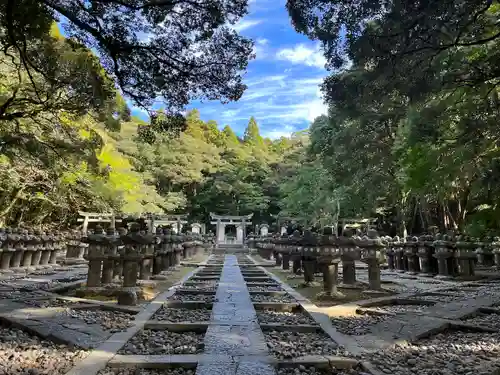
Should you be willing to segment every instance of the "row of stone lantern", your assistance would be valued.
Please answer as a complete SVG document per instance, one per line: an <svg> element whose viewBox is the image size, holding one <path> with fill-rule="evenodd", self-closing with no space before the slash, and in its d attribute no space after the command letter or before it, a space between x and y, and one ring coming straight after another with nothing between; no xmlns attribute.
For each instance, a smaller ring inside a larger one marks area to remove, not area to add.
<svg viewBox="0 0 500 375"><path fill-rule="evenodd" d="M323 272L325 294L335 293L335 287L330 280L337 277L338 267L334 265L342 261L343 273L343 285L350 287L356 284L355 260L359 260L368 264L369 290L381 290L380 266L387 261L389 269L429 277L445 278L474 276L476 265L490 267L500 270L500 239L492 238L487 241L477 241L465 236L453 238L445 235L410 237L403 241L396 237L377 237L375 231L364 237L337 237L329 235L318 236L306 231L302 237L297 231L292 236L270 237L272 236L260 237L251 236L248 240L249 246L256 248L260 256L269 260L274 257L277 266L288 271L292 260L292 272L298 275L303 271L305 284L314 282L314 273Z"/></svg>
<svg viewBox="0 0 500 375"><path fill-rule="evenodd" d="M97 288L121 279L123 288L136 288L138 280L161 279L166 278L166 272L173 267L179 266L182 259L189 259L211 248L211 237L197 234L175 234L169 229L158 228L155 235L143 232L138 225L132 224L129 232L124 228L120 228L117 234L112 228L105 234L100 227L83 239L89 245L88 253L85 257L88 261L88 274L86 288Z"/></svg>
<svg viewBox="0 0 500 375"><path fill-rule="evenodd" d="M343 287L357 287L355 261L360 260L368 264L369 291L378 293L382 292L380 274L380 264L383 259L381 255L387 244L384 239L377 237L372 234L372 238L367 237L359 238L336 237L330 234L318 235L306 231L302 237L297 231L292 236L270 237L256 237L252 236L248 239L249 245L257 249L259 255L265 259L270 259L273 255L277 266L286 270L290 270L290 260L292 264L292 272L297 275L303 274L305 285L311 285L314 281L316 273L323 273L323 279L324 297L331 298L340 294L337 290L338 266L342 262Z"/></svg>
<svg viewBox="0 0 500 375"><path fill-rule="evenodd" d="M48 232L37 231L29 229L0 229L0 272L4 273L23 272L48 268L57 265L57 260L59 253L65 249L66 238L64 233Z"/></svg>
<svg viewBox="0 0 500 375"><path fill-rule="evenodd" d="M462 277L469 277L474 276L476 267L493 267L500 271L500 239L494 238L480 241L466 236L459 236L455 238L445 235L410 237L403 241L398 237L388 238L388 247L386 252L389 269L416 275L441 278Z"/></svg>

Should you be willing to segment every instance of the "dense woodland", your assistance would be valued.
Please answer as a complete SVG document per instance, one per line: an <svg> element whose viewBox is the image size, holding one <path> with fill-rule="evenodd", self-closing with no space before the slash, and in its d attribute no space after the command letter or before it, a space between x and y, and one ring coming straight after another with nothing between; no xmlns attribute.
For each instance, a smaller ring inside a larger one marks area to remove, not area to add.
<svg viewBox="0 0 500 375"><path fill-rule="evenodd" d="M71 223L80 211L116 211L126 214L187 212L192 220L207 221L209 212L244 214L253 212L256 223L273 221L272 214L299 218L307 225L328 225L343 217L379 217L379 227L390 234L425 231L430 227L462 230L480 236L500 230L500 147L500 95L500 4L495 1L388 2L371 0L358 1L288 0L287 6L295 30L323 43L329 74L321 87L330 112L316 119L309 128L288 138L271 140L261 137L256 119L250 118L244 135L238 138L229 125L202 121L196 109L181 115L182 108L195 98L226 101L237 100L245 89L242 78L248 60L252 58L252 43L223 26L235 22L246 13L244 1L207 0L205 8L188 1L182 9L144 0L121 0L77 2L23 0L23 12L9 0L0 6L2 51L0 58L0 225ZM157 97L165 98L165 110L151 114L149 123L131 116L124 97L147 109ZM63 38L56 24L59 14L68 20ZM142 43L136 35L147 32L153 37ZM208 61L223 61L216 69Z"/></svg>

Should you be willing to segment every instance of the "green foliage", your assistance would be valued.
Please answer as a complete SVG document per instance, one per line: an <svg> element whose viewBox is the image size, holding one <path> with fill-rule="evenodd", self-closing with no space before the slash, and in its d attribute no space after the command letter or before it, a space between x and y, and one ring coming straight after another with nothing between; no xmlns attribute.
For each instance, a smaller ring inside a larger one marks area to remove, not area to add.
<svg viewBox="0 0 500 375"><path fill-rule="evenodd" d="M315 169L326 168L332 182L332 191L337 195L344 216L378 216L391 222L402 231L405 227L417 232L436 224L443 232L450 229L466 230L475 235L483 235L491 230L500 230L498 219L499 141L500 100L499 96L500 72L496 61L500 55L500 7L497 2L462 1L446 2L428 2L363 0L353 4L349 1L288 0L287 7L297 30L323 43L328 66L345 69L333 73L324 80L323 91L330 108L329 116L318 118L311 128L311 145L308 152L318 159L313 164ZM312 173L309 166L303 166L302 174ZM352 65L346 69L348 58Z"/></svg>
<svg viewBox="0 0 500 375"><path fill-rule="evenodd" d="M46 38L53 22L65 19L65 33L71 38L67 42L98 51L101 57L102 67L114 80L122 93L144 107L148 107L159 97L164 98L169 113L179 112L193 99L219 100L226 102L239 99L246 87L242 82L242 74L253 55L253 43L236 32L226 24L234 24L247 13L247 2L239 0L210 0L202 3L187 1L176 2L143 0L126 1L122 0L63 1L45 0L7 0L0 3L0 44L4 53L15 54L29 74L39 74L52 84L65 82L56 74L61 63L53 58L52 47ZM76 96L87 93L90 86L74 77L72 85ZM87 104L93 102L93 98L80 102ZM94 89L100 84L96 75ZM94 98L99 99L98 91Z"/></svg>

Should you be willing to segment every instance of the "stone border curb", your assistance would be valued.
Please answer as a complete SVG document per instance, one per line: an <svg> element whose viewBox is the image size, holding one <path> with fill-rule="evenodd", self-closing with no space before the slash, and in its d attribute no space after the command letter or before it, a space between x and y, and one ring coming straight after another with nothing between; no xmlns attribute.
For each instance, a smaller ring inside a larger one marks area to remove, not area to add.
<svg viewBox="0 0 500 375"><path fill-rule="evenodd" d="M139 332L150 319L161 307L164 301L174 294L186 280L193 276L199 269L198 267L187 274L177 283L164 292L160 294L143 309L135 318L133 326L122 332L118 332L114 334L107 340L97 348L91 352L89 356L79 362L64 375L92 375L96 374L101 370L105 368L107 364L125 344L128 341L138 332Z"/></svg>
<svg viewBox="0 0 500 375"><path fill-rule="evenodd" d="M356 343L357 342L341 334L332 326L328 316L324 314L314 310L319 308L318 307L287 284L283 282L274 274L261 267L260 269L264 271L271 278L281 285L281 287L297 300L298 304L314 319L328 336L335 342L345 348L354 355L360 354L364 353L364 349ZM253 261L253 258L249 255L246 256Z"/></svg>

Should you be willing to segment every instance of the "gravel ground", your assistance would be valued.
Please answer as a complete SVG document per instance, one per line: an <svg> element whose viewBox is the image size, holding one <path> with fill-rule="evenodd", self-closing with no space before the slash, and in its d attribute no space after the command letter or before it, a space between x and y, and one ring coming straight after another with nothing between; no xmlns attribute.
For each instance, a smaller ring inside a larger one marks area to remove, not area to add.
<svg viewBox="0 0 500 375"><path fill-rule="evenodd" d="M133 314L124 313L124 312L95 309L87 310L69 308L60 313L69 317L81 320L88 324L99 324L103 330L113 333L117 332L124 331L132 325L135 318Z"/></svg>
<svg viewBox="0 0 500 375"><path fill-rule="evenodd" d="M471 333L455 331L448 331L407 346L402 346L373 353L365 357L380 369L384 374L399 375L479 375L489 375L496 374L495 370L500 370L500 333Z"/></svg>
<svg viewBox="0 0 500 375"><path fill-rule="evenodd" d="M40 291L36 291L26 292L17 290L7 289L0 289L0 299L8 299L18 303L22 303L28 306L35 307L45 307L44 304L47 303L47 295L39 292Z"/></svg>
<svg viewBox="0 0 500 375"><path fill-rule="evenodd" d="M412 312L415 313L420 313L426 311L429 307L430 306L422 305L400 304L397 304L393 305L386 305L373 308L379 311L393 313L395 314Z"/></svg>
<svg viewBox="0 0 500 375"><path fill-rule="evenodd" d="M125 369L107 368L100 371L96 375L193 375L196 373L196 369L173 368L163 369Z"/></svg>
<svg viewBox="0 0 500 375"><path fill-rule="evenodd" d="M345 349L337 344L324 334L316 333L284 332L274 331L264 332L264 333L270 354L281 360L286 359L295 358L308 355L347 355Z"/></svg>
<svg viewBox="0 0 500 375"><path fill-rule="evenodd" d="M468 319L463 319L464 323L482 326L484 326L496 329L500 326L500 314L490 313L480 313L476 316Z"/></svg>
<svg viewBox="0 0 500 375"><path fill-rule="evenodd" d="M276 285L277 286L248 286L248 290L251 292L259 292L278 291L283 291L283 287L282 289L281 287Z"/></svg>
<svg viewBox="0 0 500 375"><path fill-rule="evenodd" d="M195 301L214 302L215 300L215 294L192 294L176 293L170 297L169 300L188 301Z"/></svg>
<svg viewBox="0 0 500 375"><path fill-rule="evenodd" d="M292 296L288 294L278 295L271 295L255 294L251 294L251 298L252 302L263 302L284 303L291 303L296 301Z"/></svg>
<svg viewBox="0 0 500 375"><path fill-rule="evenodd" d="M197 322L210 321L211 315L211 309L196 309L174 308L170 308L163 306L153 315L152 320L168 321L173 322Z"/></svg>
<svg viewBox="0 0 500 375"><path fill-rule="evenodd" d="M218 286L219 282L218 280L188 280L183 284L183 288L185 286L198 286L202 287L209 286Z"/></svg>
<svg viewBox="0 0 500 375"><path fill-rule="evenodd" d="M438 303L448 303L464 299L464 295L420 295L422 296L417 296L411 297L412 299L430 301Z"/></svg>
<svg viewBox="0 0 500 375"><path fill-rule="evenodd" d="M447 293L459 295L464 299L469 298L473 298L492 295L500 294L500 287L496 285L484 285L486 286L472 287L467 287L452 289L447 289L442 292Z"/></svg>
<svg viewBox="0 0 500 375"><path fill-rule="evenodd" d="M276 311L268 310L262 311L256 311L258 319L260 323L273 323L289 325L304 324L317 324L310 316L304 313L297 313Z"/></svg>
<svg viewBox="0 0 500 375"><path fill-rule="evenodd" d="M246 281L246 283L247 287L262 286L268 287L269 286L274 286L281 287L281 285L273 280L269 281Z"/></svg>
<svg viewBox="0 0 500 375"><path fill-rule="evenodd" d="M56 271L50 270L41 270L37 271L31 272L29 273L30 277L32 275L40 276L53 275L57 273Z"/></svg>
<svg viewBox="0 0 500 375"><path fill-rule="evenodd" d="M179 333L162 330L142 330L126 343L124 347L117 354L136 355L156 355L179 354L197 354L203 351L203 344L204 334L200 333L188 332Z"/></svg>
<svg viewBox="0 0 500 375"><path fill-rule="evenodd" d="M202 292L211 292L215 293L217 291L217 287L219 286L203 285L199 285L201 286L189 284L187 285L185 284L181 286L181 289L188 290L190 290Z"/></svg>
<svg viewBox="0 0 500 375"><path fill-rule="evenodd" d="M389 316L374 315L364 314L362 315L351 316L341 317L331 317L330 320L332 324L337 330L339 332L346 335L363 335L367 334L371 332L371 326L372 326L387 319Z"/></svg>
<svg viewBox="0 0 500 375"><path fill-rule="evenodd" d="M53 299L43 299L38 300L33 300L28 302L32 303L31 306L43 308L58 307L69 307L80 304L78 302L74 302L65 300Z"/></svg>
<svg viewBox="0 0 500 375"><path fill-rule="evenodd" d="M276 285L279 285L273 279L269 278L263 279L263 278L256 280L252 278L244 277L244 281L248 283L256 282L257 283L268 283Z"/></svg>
<svg viewBox="0 0 500 375"><path fill-rule="evenodd" d="M75 348L71 348L65 345L59 345L54 343L29 334L25 332L14 328L0 327L0 374L5 375L44 375L63 374L69 370L76 362L87 356L88 352Z"/></svg>
<svg viewBox="0 0 500 375"><path fill-rule="evenodd" d="M277 375L370 375L370 374L359 369L354 368L352 369L321 368L317 368L313 366L308 366L300 365L295 368L281 368L277 370Z"/></svg>

